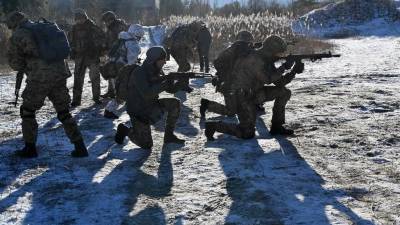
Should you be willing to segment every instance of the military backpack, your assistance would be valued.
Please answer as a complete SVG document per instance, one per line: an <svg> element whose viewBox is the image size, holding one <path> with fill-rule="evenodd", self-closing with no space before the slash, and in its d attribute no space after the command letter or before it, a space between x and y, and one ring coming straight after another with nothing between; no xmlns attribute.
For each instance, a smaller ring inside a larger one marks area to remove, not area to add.
<svg viewBox="0 0 400 225"><path fill-rule="evenodd" d="M50 22L45 19L42 19L36 22L29 21L23 24L22 27L32 32L33 37L35 41L38 46L39 57L45 61L49 63L58 62L68 58L71 50L69 43L64 31L61 30L56 23Z"/></svg>

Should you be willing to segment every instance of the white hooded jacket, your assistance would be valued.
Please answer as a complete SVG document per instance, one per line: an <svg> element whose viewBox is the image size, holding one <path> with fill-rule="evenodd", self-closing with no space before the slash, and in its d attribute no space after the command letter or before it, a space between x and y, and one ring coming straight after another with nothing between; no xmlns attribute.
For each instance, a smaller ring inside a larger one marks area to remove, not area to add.
<svg viewBox="0 0 400 225"><path fill-rule="evenodd" d="M127 65L131 65L137 63L138 57L141 53L141 49L139 43L144 34L144 30L142 26L137 24L134 24L129 27L128 31L123 31L119 33L119 40L124 40L124 45L125 49L123 52L127 55L125 56L122 55L115 59L115 58L110 60L112 60Z"/></svg>

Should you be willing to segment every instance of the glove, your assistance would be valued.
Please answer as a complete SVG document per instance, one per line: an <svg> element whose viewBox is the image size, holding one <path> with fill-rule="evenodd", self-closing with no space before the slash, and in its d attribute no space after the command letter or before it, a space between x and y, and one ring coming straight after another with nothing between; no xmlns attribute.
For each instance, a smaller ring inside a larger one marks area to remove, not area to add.
<svg viewBox="0 0 400 225"><path fill-rule="evenodd" d="M288 58L284 64L283 62L283 67L287 70L291 68L292 68L293 64L294 66L295 61L289 58Z"/></svg>
<svg viewBox="0 0 400 225"><path fill-rule="evenodd" d="M219 83L219 79L217 77L213 77L211 81L211 83L213 86L217 86Z"/></svg>
<svg viewBox="0 0 400 225"><path fill-rule="evenodd" d="M293 72L297 74L302 73L304 70L304 63L300 62L296 62L292 70L292 72Z"/></svg>

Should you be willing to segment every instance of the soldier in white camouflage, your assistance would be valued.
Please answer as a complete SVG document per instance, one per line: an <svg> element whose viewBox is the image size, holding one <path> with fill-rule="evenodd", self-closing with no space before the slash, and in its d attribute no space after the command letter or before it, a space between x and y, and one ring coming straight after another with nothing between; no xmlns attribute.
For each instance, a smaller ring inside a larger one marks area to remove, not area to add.
<svg viewBox="0 0 400 225"><path fill-rule="evenodd" d="M13 32L9 43L8 56L9 64L15 71L23 71L26 75L26 86L22 94L23 102L20 108L20 113L22 120L22 130L25 147L15 153L19 156L26 158L38 157L36 146L38 132L38 124L35 117L36 111L40 109L43 105L46 97L52 102L57 113L57 117L61 122L68 137L75 146L75 150L71 153L73 157L84 157L88 155L82 136L76 123L69 111L70 96L66 84L66 80L70 75L66 67L64 60L52 63L48 63L39 57L38 45L33 37L31 31L22 26L29 21L23 13L15 12L8 15L6 21L7 25Z"/></svg>
<svg viewBox="0 0 400 225"><path fill-rule="evenodd" d="M102 23L103 21L106 26L106 40L107 50L109 51L112 47L118 40L118 37L121 32L126 31L128 30L129 26L124 20L116 17L115 13L111 11L107 11L102 14L102 19L101 17ZM115 86L115 80L111 78L108 82L108 90L106 94L102 95L102 97L107 98L107 97L114 98L116 93Z"/></svg>
<svg viewBox="0 0 400 225"><path fill-rule="evenodd" d="M270 131L271 135L292 135L294 131L283 126L285 123L285 108L287 103L291 96L291 91L285 87L289 83L293 80L296 74L304 72L304 64L300 62L293 62L287 61L278 68L275 67L273 57L284 52L288 46L284 40L278 36L269 36L263 43L263 47L256 50L248 56L237 61L232 74L234 79L231 87L234 98L238 101L236 114L239 120L239 124L232 124L219 121L207 121L205 124L205 134L208 140L214 140L213 136L215 132L219 132L235 136L244 139L252 139L255 135L255 128L257 112L256 111L256 105L268 101L274 101L273 112ZM284 72L290 69L287 73Z"/></svg>

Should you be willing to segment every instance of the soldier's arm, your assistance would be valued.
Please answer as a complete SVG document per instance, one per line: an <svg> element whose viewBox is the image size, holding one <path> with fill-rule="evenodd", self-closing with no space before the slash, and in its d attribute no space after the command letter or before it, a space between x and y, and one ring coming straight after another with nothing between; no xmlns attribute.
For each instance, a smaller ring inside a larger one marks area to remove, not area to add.
<svg viewBox="0 0 400 225"><path fill-rule="evenodd" d="M137 60L141 52L141 49L139 45L134 43L130 44L128 42L124 44L129 46L127 46L127 60L129 65L130 65L137 62Z"/></svg>
<svg viewBox="0 0 400 225"><path fill-rule="evenodd" d="M10 40L10 44L7 53L10 67L17 71L22 71L25 69L26 65L25 57L37 57L38 55L38 51L36 43L33 38L31 33L29 31L20 29L21 30L16 31Z"/></svg>

